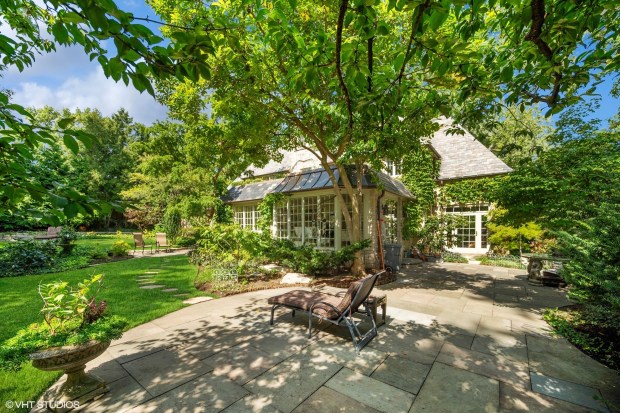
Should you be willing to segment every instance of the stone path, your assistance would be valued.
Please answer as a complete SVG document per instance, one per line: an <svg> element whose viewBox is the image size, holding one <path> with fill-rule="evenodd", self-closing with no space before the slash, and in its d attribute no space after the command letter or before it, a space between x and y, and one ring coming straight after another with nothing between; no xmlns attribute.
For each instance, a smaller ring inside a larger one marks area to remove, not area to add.
<svg viewBox="0 0 620 413"><path fill-rule="evenodd" d="M164 284L158 284L154 282L154 277L159 274L159 270L164 269L168 266L168 260L162 259L153 263L158 267L147 271L137 277L137 281L141 289L149 290L158 289L163 292L170 293L176 293L180 290L173 288L168 287ZM194 297L184 300L183 303L186 304L191 305L211 300L211 297L204 296L200 297ZM186 298L189 294L185 293L178 294L174 294L175 297Z"/></svg>
<svg viewBox="0 0 620 413"><path fill-rule="evenodd" d="M269 326L268 297L287 290L259 291L196 304L134 328L112 344L104 355L88 364L88 368L108 381L111 392L84 407L87 412L178 412L201 411L248 412L498 412L609 412L608 403L620 406L620 378L617 373L593 361L564 340L550 336L540 314L543 308L568 304L562 290L529 286L523 271L464 264L425 264L406 270L397 282L379 287L388 294L388 321L373 341L357 356L346 330L320 324L312 339L306 338L306 316L278 310L275 326Z"/></svg>

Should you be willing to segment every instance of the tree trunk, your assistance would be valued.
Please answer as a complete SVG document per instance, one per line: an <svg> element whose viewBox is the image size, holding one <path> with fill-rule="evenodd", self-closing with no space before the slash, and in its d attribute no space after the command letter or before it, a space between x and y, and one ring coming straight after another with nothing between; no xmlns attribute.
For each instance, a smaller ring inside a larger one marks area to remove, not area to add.
<svg viewBox="0 0 620 413"><path fill-rule="evenodd" d="M362 234L360 224L360 216L361 210L360 199L361 191L360 189L362 184L361 177L358 180L358 191L353 187L344 166L339 165L337 166L340 176L340 180L343 184L345 188L341 188L329 164L325 161L321 159L321 164L328 174L332 183L336 197L338 198L346 225L350 232L350 239L351 243L362 241ZM362 258L362 252L358 251L355 255L351 271L353 275L360 276L365 275L365 270ZM344 200L343 193L350 197L352 205L352 210L350 214Z"/></svg>

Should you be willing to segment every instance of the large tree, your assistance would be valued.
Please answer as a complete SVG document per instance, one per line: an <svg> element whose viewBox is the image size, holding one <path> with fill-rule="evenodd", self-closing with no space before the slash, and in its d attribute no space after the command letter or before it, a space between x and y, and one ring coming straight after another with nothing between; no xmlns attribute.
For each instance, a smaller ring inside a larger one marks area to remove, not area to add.
<svg viewBox="0 0 620 413"><path fill-rule="evenodd" d="M342 203L346 194L353 202L352 214L344 210L344 218L355 242L360 239L360 208L361 180L350 179L362 174L365 164L378 165L382 158L394 157L419 146L419 138L430 134L438 127L434 120L441 114L450 115L453 104L487 107L503 96L508 103L543 102L556 111L577 100L582 87L592 82L592 77L617 68L619 58L612 46L619 13L611 1L588 3L536 0L526 3L507 1L452 2L391 0L325 1L220 1L206 4L186 1L151 0L151 4L171 25L180 26L210 23L220 28L209 36L216 52L205 57L212 74L206 86L215 103L234 102L256 112L263 111L275 120L278 132L261 136L265 142L279 141L311 149L330 175L337 196ZM172 39L182 35L172 26L165 31ZM340 182L329 166L332 160L339 170ZM360 260L356 260L353 271L362 272ZM225 118L228 114L222 109L214 115Z"/></svg>

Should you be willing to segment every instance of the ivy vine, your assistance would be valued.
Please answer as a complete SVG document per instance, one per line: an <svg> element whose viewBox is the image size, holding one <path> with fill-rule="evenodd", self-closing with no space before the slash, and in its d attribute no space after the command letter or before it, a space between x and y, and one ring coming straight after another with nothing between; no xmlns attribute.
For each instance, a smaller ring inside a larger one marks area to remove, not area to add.
<svg viewBox="0 0 620 413"><path fill-rule="evenodd" d="M274 207L279 203L285 198L285 194L281 193L270 193L265 196L262 201L258 204L257 209L260 213L260 217L257 224L258 228L264 232L268 232L270 228L273 224L273 215Z"/></svg>

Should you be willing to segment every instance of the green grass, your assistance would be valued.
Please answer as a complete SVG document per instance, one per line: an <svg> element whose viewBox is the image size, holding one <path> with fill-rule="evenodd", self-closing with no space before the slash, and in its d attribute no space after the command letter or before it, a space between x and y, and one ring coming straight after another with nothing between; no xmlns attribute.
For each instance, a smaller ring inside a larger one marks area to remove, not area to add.
<svg viewBox="0 0 620 413"><path fill-rule="evenodd" d="M184 307L183 298L173 296L184 292L192 296L198 296L206 294L195 289L193 283L196 272L195 267L189 263L186 256L161 256L125 260L86 268L58 273L5 278L0 278L0 341L4 341L12 336L20 329L34 322L42 321L40 311L42 304L37 292L37 284L59 280L68 281L74 284L94 274L105 273L104 287L97 297L107 301L109 314L115 314L126 318L129 322L129 328L139 325ZM16 373L0 371L0 412L7 412L4 402L8 400L21 401L35 400L59 377L59 373L40 372L29 365L24 365L24 369ZM178 288L178 292L166 293L156 289L148 290L139 288L137 277L147 271L159 271L153 277L153 281L171 288ZM91 241L83 238L80 242ZM112 237L111 244L116 239Z"/></svg>

